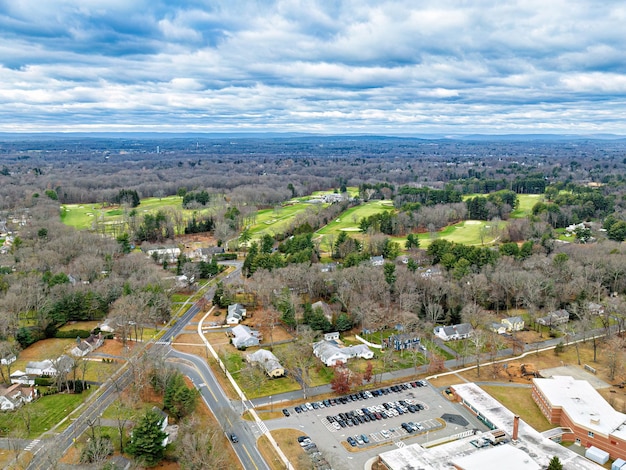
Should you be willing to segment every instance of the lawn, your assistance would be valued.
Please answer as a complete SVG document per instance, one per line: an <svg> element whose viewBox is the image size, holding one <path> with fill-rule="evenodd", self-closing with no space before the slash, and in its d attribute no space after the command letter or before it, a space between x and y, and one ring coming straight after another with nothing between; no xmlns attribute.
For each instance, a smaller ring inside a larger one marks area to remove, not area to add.
<svg viewBox="0 0 626 470"><path fill-rule="evenodd" d="M15 429L19 427L24 430L24 413L30 414L30 432L29 437L36 437L49 430L59 423L83 402L95 388L93 388L80 394L58 394L43 396L34 402L15 412L5 413L0 414L0 428L5 429ZM69 426L69 420L65 423Z"/></svg>
<svg viewBox="0 0 626 470"><path fill-rule="evenodd" d="M101 203L90 203L88 204L66 204L61 206L60 211L60 215L62 222L79 230L87 229L91 229L95 220L99 218L106 225L111 226L122 222L125 215L126 210L118 206L106 206ZM208 213L211 209L193 210L182 209L182 198L175 196L160 198L150 198L142 199L140 205L134 209L139 217L146 213L152 213L158 210L174 209L182 211L185 218L191 217L192 213Z"/></svg>
<svg viewBox="0 0 626 470"><path fill-rule="evenodd" d="M519 204L517 208L511 214L511 218L523 218L528 216L531 212L533 207L536 203L544 200L543 195L533 194L519 194L518 197Z"/></svg>
<svg viewBox="0 0 626 470"><path fill-rule="evenodd" d="M259 210L256 214L255 224L250 227L250 234L253 239L260 239L264 234L268 233L272 235L283 232L295 220L296 216L310 210L317 210L317 206L304 202L296 202L290 201L285 204L272 209L267 209Z"/></svg>
<svg viewBox="0 0 626 470"><path fill-rule="evenodd" d="M538 431L541 432L554 428L554 425L550 424L533 400L531 396L531 388L521 388L498 386L482 386L483 389L515 414L521 416L524 421Z"/></svg>
<svg viewBox="0 0 626 470"><path fill-rule="evenodd" d="M51 338L38 341L20 352L16 362L12 366L12 370L24 370L28 362L35 361L40 361L48 359L56 359L76 344L76 339L61 339Z"/></svg>

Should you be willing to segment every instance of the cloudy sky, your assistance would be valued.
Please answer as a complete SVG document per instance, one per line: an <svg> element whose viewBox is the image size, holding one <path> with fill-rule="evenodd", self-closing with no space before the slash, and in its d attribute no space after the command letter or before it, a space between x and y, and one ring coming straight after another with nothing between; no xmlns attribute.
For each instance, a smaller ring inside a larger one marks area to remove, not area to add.
<svg viewBox="0 0 626 470"><path fill-rule="evenodd" d="M622 0L346 0L299 1L203 0L0 0L0 132L62 131L287 132L395 134L452 133L626 133L626 3Z"/></svg>

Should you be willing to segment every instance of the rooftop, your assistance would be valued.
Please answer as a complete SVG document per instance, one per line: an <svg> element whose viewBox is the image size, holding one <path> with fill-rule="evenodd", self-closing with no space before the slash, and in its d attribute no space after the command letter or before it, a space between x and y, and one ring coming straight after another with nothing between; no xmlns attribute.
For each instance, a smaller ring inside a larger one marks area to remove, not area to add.
<svg viewBox="0 0 626 470"><path fill-rule="evenodd" d="M578 380L569 376L554 376L550 378L534 378L533 382L553 407L561 407L573 422L595 432L606 436L610 434L620 438L626 440L626 415L617 411L585 380Z"/></svg>

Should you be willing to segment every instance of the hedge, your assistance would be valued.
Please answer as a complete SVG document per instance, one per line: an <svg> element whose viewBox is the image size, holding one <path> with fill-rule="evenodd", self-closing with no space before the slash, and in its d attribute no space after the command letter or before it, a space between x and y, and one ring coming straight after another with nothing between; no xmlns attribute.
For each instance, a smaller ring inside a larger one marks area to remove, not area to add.
<svg viewBox="0 0 626 470"><path fill-rule="evenodd" d="M77 329L71 329L73 330L57 331L54 338L74 338L78 337L83 338L87 338L90 336L91 332L87 330Z"/></svg>

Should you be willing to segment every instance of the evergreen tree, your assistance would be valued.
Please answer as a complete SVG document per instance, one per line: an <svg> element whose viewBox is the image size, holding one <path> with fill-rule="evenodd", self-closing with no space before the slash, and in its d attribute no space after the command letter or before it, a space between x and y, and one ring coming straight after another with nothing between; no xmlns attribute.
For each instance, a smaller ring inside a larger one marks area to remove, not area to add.
<svg viewBox="0 0 626 470"><path fill-rule="evenodd" d="M152 409L145 413L133 430L131 440L126 450L137 459L142 464L148 466L154 466L162 460L164 455L164 449L163 442L167 435L161 428L164 418L158 410Z"/></svg>
<svg viewBox="0 0 626 470"><path fill-rule="evenodd" d="M557 456L554 456L551 460L548 467L547 466L547 470L563 470L563 466L560 460Z"/></svg>

